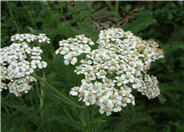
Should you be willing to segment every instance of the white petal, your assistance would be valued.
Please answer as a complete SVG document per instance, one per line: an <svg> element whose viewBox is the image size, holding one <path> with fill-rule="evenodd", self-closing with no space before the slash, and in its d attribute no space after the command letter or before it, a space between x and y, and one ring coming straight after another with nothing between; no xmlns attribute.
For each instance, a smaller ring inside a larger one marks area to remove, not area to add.
<svg viewBox="0 0 184 132"><path fill-rule="evenodd" d="M68 60L64 60L64 64L67 65L69 64L69 61Z"/></svg>
<svg viewBox="0 0 184 132"><path fill-rule="evenodd" d="M77 62L77 58L73 58L71 62L72 66L73 65Z"/></svg>

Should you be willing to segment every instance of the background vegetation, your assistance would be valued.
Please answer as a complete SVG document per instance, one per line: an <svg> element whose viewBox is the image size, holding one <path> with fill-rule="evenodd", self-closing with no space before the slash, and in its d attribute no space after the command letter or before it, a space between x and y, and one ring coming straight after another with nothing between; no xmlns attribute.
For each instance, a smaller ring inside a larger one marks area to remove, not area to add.
<svg viewBox="0 0 184 132"><path fill-rule="evenodd" d="M32 34L44 33L51 38L51 44L44 47L44 60L48 62L48 67L38 74L44 78L47 82L55 87L78 104L84 105L76 100L77 98L69 96L69 92L70 88L80 83L81 77L74 74L72 66L64 66L62 56L56 55L54 53L59 41L82 33L91 38L95 41L98 37L99 30L113 26L120 27L146 39L155 39L164 50L165 54L165 58L155 62L151 68L150 73L158 77L161 94L157 99L149 100L140 94L136 94L136 106L128 106L119 113L115 113L108 117L99 114L98 109L94 106L82 110L68 105L64 103L57 97L53 96L53 94L47 91L44 86L39 83L34 84L34 88L27 94L20 97L16 97L4 90L1 95L2 115L2 132L184 132L184 6L183 2L1 2L2 19L1 32L1 47L7 46L11 43L9 37L16 33L34 33Z"/></svg>

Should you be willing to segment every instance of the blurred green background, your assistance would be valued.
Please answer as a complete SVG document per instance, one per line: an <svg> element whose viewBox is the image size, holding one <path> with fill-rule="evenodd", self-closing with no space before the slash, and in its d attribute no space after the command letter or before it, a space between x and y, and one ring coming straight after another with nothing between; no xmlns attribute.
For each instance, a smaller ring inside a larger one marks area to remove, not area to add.
<svg viewBox="0 0 184 132"><path fill-rule="evenodd" d="M72 87L80 84L80 80L83 76L78 76L73 73L74 66L64 66L62 56L55 55L54 51L58 48L58 41L72 37L78 34L84 34L89 37L94 41L98 39L99 31L110 27L120 27L127 31L130 30L136 35L146 39L153 39L157 41L165 53L165 58L157 61L153 63L149 72L157 77L159 81L159 86L161 90L161 94L158 98L150 100L136 92L136 105L125 108L120 113L115 113L108 117L104 115L100 115L96 106L91 106L82 110L75 108L64 103L58 98L48 91L44 90L44 86L39 83L33 84L33 89L27 94L20 97L16 97L7 91L3 91L1 97L1 106L2 112L1 116L2 128L2 132L184 132L184 5L183 1L177 2L113 2L47 2L1 2L1 47L11 45L10 37L16 33L34 33L32 34L45 33L51 40L51 44L44 46L44 51L43 58L48 63L48 67L38 74L48 82L74 101L83 106L83 103L77 101L77 98L69 96L69 92Z"/></svg>

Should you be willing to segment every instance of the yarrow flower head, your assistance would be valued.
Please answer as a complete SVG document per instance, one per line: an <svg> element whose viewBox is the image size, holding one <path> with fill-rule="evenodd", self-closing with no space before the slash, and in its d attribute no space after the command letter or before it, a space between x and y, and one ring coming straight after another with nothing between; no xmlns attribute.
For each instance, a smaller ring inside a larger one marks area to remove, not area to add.
<svg viewBox="0 0 184 132"><path fill-rule="evenodd" d="M1 67L0 65L1 71L1 77L0 75L1 83L0 89L1 91L4 89L9 89L9 93L13 93L17 96L19 96L23 93L27 93L31 88L31 87L30 83L37 80L35 78L30 75L37 69L41 69L47 67L47 63L44 61L42 61L41 53L43 52L41 48L38 46L34 46L31 44L37 45L43 43L49 43L50 39L45 36L45 34L39 34L38 36L31 34L17 34L11 37L12 44L10 46L4 47L0 49L0 61Z"/></svg>
<svg viewBox="0 0 184 132"><path fill-rule="evenodd" d="M31 43L29 42L38 41L40 43L50 43L50 39L44 34L35 35L31 34L16 34L11 37L11 41L16 42L16 41L20 42L24 42L22 41L26 42Z"/></svg>
<svg viewBox="0 0 184 132"><path fill-rule="evenodd" d="M64 55L64 60L65 58L64 62L66 65L71 64L73 65L77 63L77 56L79 56L84 53L87 54L91 51L91 47L90 49L89 45L94 45L94 42L90 41L92 40L87 38L83 35L79 35L74 38L70 38L66 40L60 41L59 43L59 47L60 45L59 49L56 50L56 54L59 54Z"/></svg>
<svg viewBox="0 0 184 132"><path fill-rule="evenodd" d="M151 62L164 57L163 51L159 48L157 43L153 40L145 41L140 38L135 36L130 32L126 32L119 28L112 28L100 31L99 38L97 41L98 47L97 49L91 50L89 46L95 44L91 40L85 37L80 35L75 38L71 38L67 40L60 41L60 48L55 52L64 55L65 63L67 65L70 63L74 65L77 61L72 60L75 58L83 53L87 53L84 59L80 60L80 64L76 66L76 70L74 72L77 74L82 74L86 77L81 81L81 86L76 86L71 89L70 94L74 96L78 96L79 100L84 102L87 106L95 104L100 107L99 111L101 114L106 113L106 115L110 115L113 112L117 112L121 111L123 107L125 107L129 104L135 105L135 99L132 94L132 90L136 90L147 96L150 99L157 97L160 93L158 85L158 81L156 77L148 75L147 72L150 68Z"/></svg>

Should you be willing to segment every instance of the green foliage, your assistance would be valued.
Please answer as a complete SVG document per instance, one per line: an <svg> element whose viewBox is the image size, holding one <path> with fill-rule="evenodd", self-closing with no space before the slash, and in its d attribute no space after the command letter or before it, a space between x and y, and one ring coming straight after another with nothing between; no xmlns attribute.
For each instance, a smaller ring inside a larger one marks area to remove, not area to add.
<svg viewBox="0 0 184 132"><path fill-rule="evenodd" d="M122 23L119 25L113 24L114 27L118 26L131 31L137 35L146 39L154 39L158 42L160 47L165 50L165 58L157 61L153 63L149 72L157 77L160 83L161 94L158 99L149 100L136 92L136 105L127 107L119 113L115 113L109 117L99 114L98 109L94 106L86 107L82 110L71 106L60 100L59 96L54 96L46 87L39 82L33 85L34 88L27 94L21 97L16 97L4 90L1 95L2 111L2 132L9 132L72 132L130 132L134 131L139 132L184 132L184 100L184 48L184 5L180 2L104 2L22 2L2 2L2 22L1 26L2 34L2 47L10 45L10 36L16 33L45 33L51 40L51 44L43 48L44 52L43 59L48 63L48 67L42 71L37 73L42 77L51 85L55 87L65 95L75 102L82 106L85 104L77 101L77 98L69 96L70 87L80 85L80 81L83 77L73 73L74 66L64 66L62 56L55 55L54 51L58 46L59 41L82 33L94 40L98 39L98 31L94 26L94 21L102 19L106 17L113 19L113 23ZM128 19L123 23L120 21Z"/></svg>
<svg viewBox="0 0 184 132"><path fill-rule="evenodd" d="M131 31L136 34L137 33L142 30L146 29L148 26L153 24L157 22L156 21L152 16L138 16L135 21L132 22L124 27L122 28L126 30L127 30L127 29ZM136 24L140 23L139 24L139 25Z"/></svg>

